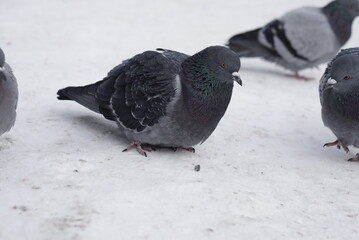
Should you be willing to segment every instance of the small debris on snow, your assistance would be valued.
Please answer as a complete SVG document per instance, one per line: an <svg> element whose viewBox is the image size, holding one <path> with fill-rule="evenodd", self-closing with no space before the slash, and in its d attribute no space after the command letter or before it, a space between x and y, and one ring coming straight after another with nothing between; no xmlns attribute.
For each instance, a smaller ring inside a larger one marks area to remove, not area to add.
<svg viewBox="0 0 359 240"><path fill-rule="evenodd" d="M197 172L199 172L201 167L199 166L201 165L195 165L194 171L195 170Z"/></svg>
<svg viewBox="0 0 359 240"><path fill-rule="evenodd" d="M26 206L13 206L12 209L17 210L18 209L24 212L26 212L28 210Z"/></svg>

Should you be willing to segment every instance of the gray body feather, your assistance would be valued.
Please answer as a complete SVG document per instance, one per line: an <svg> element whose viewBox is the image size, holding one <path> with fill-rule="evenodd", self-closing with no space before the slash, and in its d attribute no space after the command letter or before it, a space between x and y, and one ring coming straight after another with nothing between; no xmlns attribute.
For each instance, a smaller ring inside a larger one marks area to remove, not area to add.
<svg viewBox="0 0 359 240"><path fill-rule="evenodd" d="M233 86L233 78L232 73L239 70L240 64L238 56L233 52L223 47L210 47L191 57L187 55L169 50L151 51L145 52L125 61L109 72L108 76L101 81L94 84L82 87L70 87L58 91L59 99L74 100L92 110L101 113L108 119L116 121L120 129L130 141L146 144L170 147L191 147L206 140L214 130L225 112L231 97ZM228 70L220 66L223 61L228 65Z"/></svg>

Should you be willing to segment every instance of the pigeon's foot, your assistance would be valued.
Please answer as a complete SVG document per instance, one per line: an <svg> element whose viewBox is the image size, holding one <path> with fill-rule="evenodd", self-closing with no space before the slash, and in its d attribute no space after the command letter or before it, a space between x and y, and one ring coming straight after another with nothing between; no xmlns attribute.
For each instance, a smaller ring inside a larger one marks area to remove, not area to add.
<svg viewBox="0 0 359 240"><path fill-rule="evenodd" d="M147 157L147 155L146 151L151 152L151 151L155 151L157 149L152 148L151 146L145 145L141 145L140 143L136 142L134 142L121 152L126 152L131 150L132 149L136 148L137 152L143 156Z"/></svg>
<svg viewBox="0 0 359 240"><path fill-rule="evenodd" d="M324 144L323 148L324 147L330 147L335 146L339 149L343 148L343 150L347 153L349 152L349 148L341 143L339 140L336 140L336 141L329 143Z"/></svg>
<svg viewBox="0 0 359 240"><path fill-rule="evenodd" d="M183 150L190 152L195 153L195 148L191 147L187 148L180 148Z"/></svg>
<svg viewBox="0 0 359 240"><path fill-rule="evenodd" d="M359 154L356 154L356 156L352 158L348 159L348 161L353 162L359 162Z"/></svg>
<svg viewBox="0 0 359 240"><path fill-rule="evenodd" d="M184 150L190 152L195 153L195 149L192 147L187 148L181 147L172 147L171 149L175 152L179 150L180 148L180 150Z"/></svg>
<svg viewBox="0 0 359 240"><path fill-rule="evenodd" d="M308 77L303 76L298 74L298 72L293 73L295 74L288 74L285 76L291 77L297 79L308 81L310 80L314 80L314 78Z"/></svg>

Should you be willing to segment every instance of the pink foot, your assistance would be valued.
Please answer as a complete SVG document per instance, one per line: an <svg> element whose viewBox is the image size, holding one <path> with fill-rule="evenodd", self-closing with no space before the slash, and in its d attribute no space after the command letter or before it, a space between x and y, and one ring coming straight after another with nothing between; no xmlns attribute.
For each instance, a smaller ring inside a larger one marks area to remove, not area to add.
<svg viewBox="0 0 359 240"><path fill-rule="evenodd" d="M147 157L147 153L144 151L152 152L150 151L154 151L154 149L150 147L139 144L141 143L134 142L121 152L126 152L132 150L130 149L136 148L137 152L143 156Z"/></svg>
<svg viewBox="0 0 359 240"><path fill-rule="evenodd" d="M291 77L297 79L309 81L307 80L314 80L314 78L310 77L306 77L298 74L298 72L293 73L295 74L288 74L285 76Z"/></svg>
<svg viewBox="0 0 359 240"><path fill-rule="evenodd" d="M324 144L323 148L324 147L330 147L335 146L339 149L343 148L343 150L347 153L349 152L349 148L341 143L339 140L336 140L336 141L329 143Z"/></svg>
<svg viewBox="0 0 359 240"><path fill-rule="evenodd" d="M348 159L348 161L353 162L359 162L359 154L356 154L356 156L352 158Z"/></svg>
<svg viewBox="0 0 359 240"><path fill-rule="evenodd" d="M189 152L195 153L195 149L192 147L188 147L190 148L180 148L182 149Z"/></svg>

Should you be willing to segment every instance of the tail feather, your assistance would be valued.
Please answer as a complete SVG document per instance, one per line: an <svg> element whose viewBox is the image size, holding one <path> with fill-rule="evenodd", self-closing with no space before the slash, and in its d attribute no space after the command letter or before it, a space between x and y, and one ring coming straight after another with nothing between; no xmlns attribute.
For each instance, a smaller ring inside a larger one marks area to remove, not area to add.
<svg viewBox="0 0 359 240"><path fill-rule="evenodd" d="M96 90L101 83L102 82L97 82L97 83L81 87L69 87L62 89L61 89L57 92L59 101L60 100L72 100L95 112L100 113L100 107L98 103L95 98L95 96Z"/></svg>
<svg viewBox="0 0 359 240"><path fill-rule="evenodd" d="M230 38L227 45L228 45L230 49L234 51L241 57L260 57L267 58L278 55L276 52L262 45L258 40L258 34L261 29L262 28L259 28L254 30L236 35Z"/></svg>

